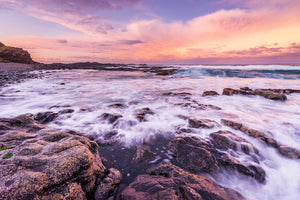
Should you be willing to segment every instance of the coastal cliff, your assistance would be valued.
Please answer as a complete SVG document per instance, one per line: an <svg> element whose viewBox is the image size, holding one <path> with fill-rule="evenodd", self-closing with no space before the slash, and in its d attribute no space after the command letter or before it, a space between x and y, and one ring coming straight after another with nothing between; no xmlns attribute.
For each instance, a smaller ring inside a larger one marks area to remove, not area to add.
<svg viewBox="0 0 300 200"><path fill-rule="evenodd" d="M2 43L0 41L0 62L4 62L9 63L9 62L18 63L30 64L35 63L32 59L31 56L28 51L24 50L21 48L6 46Z"/></svg>

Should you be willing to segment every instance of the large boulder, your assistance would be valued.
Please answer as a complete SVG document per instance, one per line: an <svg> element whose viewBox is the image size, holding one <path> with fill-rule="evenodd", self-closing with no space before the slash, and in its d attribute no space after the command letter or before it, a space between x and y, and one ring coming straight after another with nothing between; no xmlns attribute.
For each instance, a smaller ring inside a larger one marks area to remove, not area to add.
<svg viewBox="0 0 300 200"><path fill-rule="evenodd" d="M223 168L231 170L247 176L252 177L262 183L265 181L265 172L261 167L252 165L246 166L241 163L229 155L218 150L210 143L198 138L194 137L176 137L169 142L167 146L169 150L174 156L179 163L186 169L194 173L207 173L214 174L219 172Z"/></svg>
<svg viewBox="0 0 300 200"><path fill-rule="evenodd" d="M212 180L206 177L198 175L192 174L180 168L169 163L162 163L158 165L150 168L149 168L144 175L140 175L136 178L134 182L129 185L121 194L121 200L141 200L139 199L147 200L186 200L184 199L190 200L195 199L202 200L240 200L245 199L242 195L235 190L223 187Z"/></svg>
<svg viewBox="0 0 300 200"><path fill-rule="evenodd" d="M4 118L0 118L0 145L1 149L0 154L0 199L87 199L94 198L95 191L97 188L98 194L109 195L109 187L112 191L119 182L116 180L109 185L99 187L107 178L105 177L120 179L120 177L110 175L112 170L107 170L103 164L100 157L97 143L91 141L85 137L80 136L58 131L41 124L36 121L30 115L23 115L12 119Z"/></svg>
<svg viewBox="0 0 300 200"><path fill-rule="evenodd" d="M232 149L236 151L240 149L245 153L248 154L255 153L253 154L258 154L259 152L257 148L247 140L238 136L235 134L229 131L221 131L223 130L214 133L211 133L210 136L212 139L211 141L216 148L223 150Z"/></svg>

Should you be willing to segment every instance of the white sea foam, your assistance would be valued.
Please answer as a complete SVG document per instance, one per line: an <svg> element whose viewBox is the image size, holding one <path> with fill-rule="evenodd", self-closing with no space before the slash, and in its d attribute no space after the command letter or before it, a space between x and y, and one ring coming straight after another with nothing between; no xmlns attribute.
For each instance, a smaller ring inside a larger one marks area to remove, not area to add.
<svg viewBox="0 0 300 200"><path fill-rule="evenodd" d="M61 130L74 130L101 141L105 141L105 135L113 130L118 131L114 138L127 146L134 145L148 140L156 134L171 135L175 136L178 127L187 128L187 121L177 116L180 115L187 116L199 119L210 119L220 123L223 118L240 122L250 127L271 135L282 144L300 149L300 94L290 94L286 102L268 100L258 96L212 96L202 97L202 93L207 90L214 90L221 93L224 87L238 88L247 86L251 88L287 88L300 89L300 79L286 80L288 79L262 78L214 77L204 75L200 78L172 76L168 77L156 76L140 72L96 71L98 70L59 70L50 72L48 78L29 80L22 83L12 85L0 89L0 117L12 117L26 113L36 113L50 110L56 112L68 108L75 109L74 113L61 115L53 122L48 125ZM284 199L291 200L300 198L300 161L287 159L279 155L277 151L258 140L240 132L223 126L212 129L195 129L190 133L186 133L182 135L192 135L197 137L208 138L210 133L220 130L229 130L250 141L262 153L259 159L260 165L267 172L266 184L260 184L248 178L230 174L231 172L221 174L216 179L222 185L236 189L250 199ZM222 108L222 110L199 110L192 108L184 108L175 104L193 101L204 104L211 104ZM104 113L115 113L123 116L116 126L103 121L100 116ZM140 123L135 116L143 108L150 108L155 114L144 115L147 121ZM249 156L235 152L234 157L243 163L256 164ZM192 93L191 100L178 96L162 96L167 92L187 92ZM108 106L115 103L123 103L127 108L112 108ZM280 68L294 69L293 65ZM261 69L261 66L249 66L248 68L257 68ZM271 66L277 69L279 66Z"/></svg>

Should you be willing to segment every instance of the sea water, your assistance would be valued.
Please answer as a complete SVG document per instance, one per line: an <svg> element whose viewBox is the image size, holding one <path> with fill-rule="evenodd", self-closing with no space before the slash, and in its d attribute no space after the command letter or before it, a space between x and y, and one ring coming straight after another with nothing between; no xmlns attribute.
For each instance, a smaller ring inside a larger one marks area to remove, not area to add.
<svg viewBox="0 0 300 200"><path fill-rule="evenodd" d="M289 94L286 101L276 101L257 96L244 96L240 95L230 96L201 96L204 91L213 90L221 94L223 89L228 87L236 89L243 87L248 87L252 89L268 88L281 89L300 89L300 66L264 65L232 66L176 65L177 73L167 76L162 76L136 71L64 70L59 70L43 72L47 75L42 79L27 80L21 83L9 85L0 89L0 117L14 117L21 114L49 111L57 112L67 108L74 109L73 113L61 115L48 126L64 131L73 130L91 138L100 143L106 142L106 134L114 131L114 139L125 147L136 146L158 135L162 135L166 137L178 137L178 127L187 127L188 121L179 116L186 116L198 119L210 119L220 123L221 127L210 129L197 129L190 133L183 133L179 135L193 136L208 139L209 134L221 130L229 130L251 142L260 151L259 164L266 172L266 183L261 184L250 178L224 171L214 178L221 185L235 189L249 199L278 199L295 200L300 198L300 161L286 158L282 156L273 148L268 146L264 143L241 132L222 125L220 119L227 119L243 123L243 124L272 136L278 143L300 149L300 93ZM221 110L208 109L201 110L190 107L183 107L179 104L187 102L197 102L201 104L219 106ZM110 113L122 115L117 124L111 124L101 118L102 113ZM136 119L136 115L142 108L149 108L154 114L145 115L145 121L141 122ZM236 153L234 158L245 164L257 164L244 154ZM163 95L170 92L175 93L187 92L192 95ZM116 103L124 105L124 108L113 107L109 106ZM161 161L162 157L156 157L152 164Z"/></svg>

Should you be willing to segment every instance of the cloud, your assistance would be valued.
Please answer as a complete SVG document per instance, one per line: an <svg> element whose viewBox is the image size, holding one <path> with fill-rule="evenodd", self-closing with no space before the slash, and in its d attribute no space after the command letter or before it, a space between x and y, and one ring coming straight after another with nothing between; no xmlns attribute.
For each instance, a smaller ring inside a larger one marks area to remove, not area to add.
<svg viewBox="0 0 300 200"><path fill-rule="evenodd" d="M59 43L64 44L68 43L68 41L63 39L60 39L56 41Z"/></svg>
<svg viewBox="0 0 300 200"><path fill-rule="evenodd" d="M142 0L69 0L65 1L51 0L2 0L0 7L9 8L14 9L21 10L34 17L45 20L57 23L72 29L80 31L85 33L92 34L106 34L110 31L114 29L115 24L119 24L108 19L103 13L106 12L116 12L121 10L127 7L137 6Z"/></svg>
<svg viewBox="0 0 300 200"><path fill-rule="evenodd" d="M119 44L132 45L145 43L143 41L139 40L119 40L118 42Z"/></svg>

